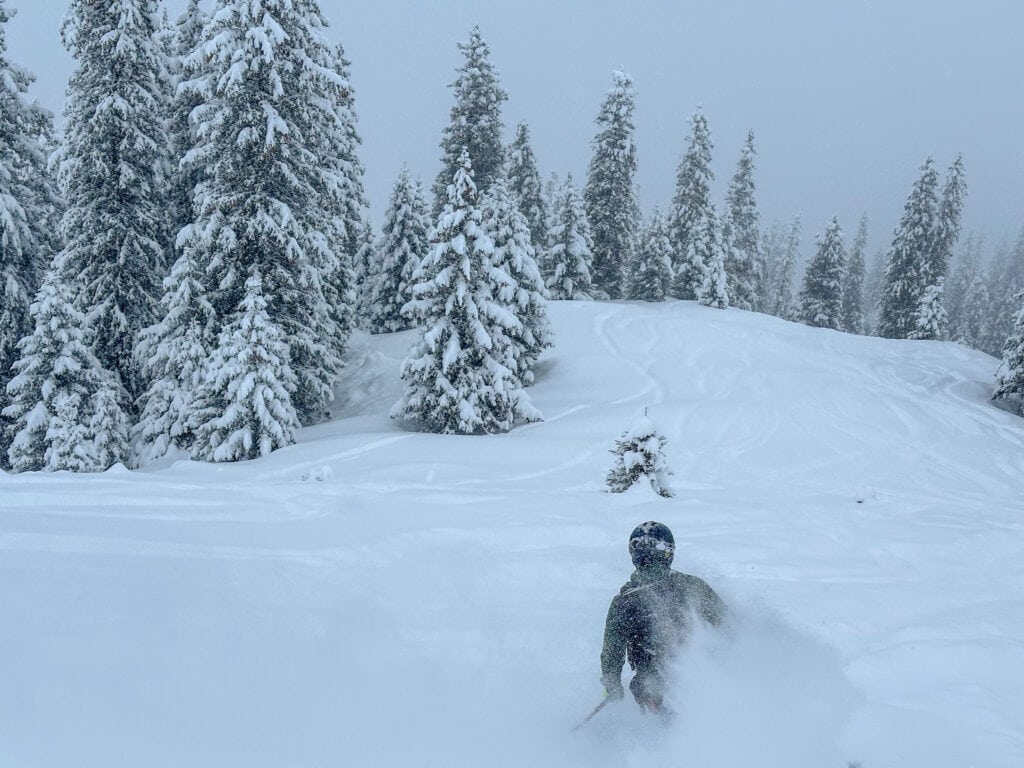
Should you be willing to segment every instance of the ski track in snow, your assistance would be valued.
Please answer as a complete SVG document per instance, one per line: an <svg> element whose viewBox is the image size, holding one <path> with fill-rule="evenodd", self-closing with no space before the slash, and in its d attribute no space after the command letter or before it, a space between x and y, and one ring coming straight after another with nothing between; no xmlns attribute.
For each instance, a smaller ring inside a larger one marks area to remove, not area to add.
<svg viewBox="0 0 1024 768"><path fill-rule="evenodd" d="M1024 759L1024 422L987 402L995 360L951 344L892 342L811 329L748 312L707 310L687 301L657 304L561 302L550 304L556 339L529 394L547 421L490 437L448 437L401 432L386 414L400 390L397 368L414 333L356 337L336 421L302 431L300 443L258 461L230 466L180 462L132 473L117 468L101 475L0 475L0 609L7 620L0 636L0 766L463 766L650 766L671 764L813 768L861 760L865 768L1019 768ZM623 540L637 521L668 521L678 539L677 568L706 577L735 609L731 636L701 635L685 652L679 668L679 724L665 731L642 719L630 703L610 707L578 734L566 733L600 698L597 662L606 604L630 571ZM664 501L642 486L617 496L603 492L613 442L645 408L666 436L676 498Z"/></svg>

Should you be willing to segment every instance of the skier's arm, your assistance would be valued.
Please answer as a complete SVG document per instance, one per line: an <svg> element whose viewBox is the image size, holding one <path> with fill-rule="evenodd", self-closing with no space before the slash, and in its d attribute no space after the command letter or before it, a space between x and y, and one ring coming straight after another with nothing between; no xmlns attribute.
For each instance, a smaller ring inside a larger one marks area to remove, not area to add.
<svg viewBox="0 0 1024 768"><path fill-rule="evenodd" d="M721 625L726 616L727 610L725 604L713 589L706 582L700 581L701 586L698 605L698 611L702 618L713 626L717 627Z"/></svg>
<svg viewBox="0 0 1024 768"><path fill-rule="evenodd" d="M621 672L625 661L627 641L619 595L612 599L607 616L601 660L602 680L609 694L621 693Z"/></svg>

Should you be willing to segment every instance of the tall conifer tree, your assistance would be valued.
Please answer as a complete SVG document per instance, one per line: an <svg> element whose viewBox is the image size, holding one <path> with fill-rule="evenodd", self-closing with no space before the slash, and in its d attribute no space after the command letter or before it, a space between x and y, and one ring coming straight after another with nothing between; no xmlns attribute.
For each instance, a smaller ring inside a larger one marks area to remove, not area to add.
<svg viewBox="0 0 1024 768"><path fill-rule="evenodd" d="M931 269L929 262L934 243L938 210L937 188L938 178L930 156L923 165L909 197L889 251L881 296L878 335L888 338L907 338L916 328L917 312L922 294Z"/></svg>
<svg viewBox="0 0 1024 768"><path fill-rule="evenodd" d="M593 285L591 274L593 259L593 243L583 201L576 189L570 174L562 186L560 194L555 197L555 203L552 207L552 222L549 232L548 244L542 264L542 271L550 298L554 300L593 300L598 292Z"/></svg>
<svg viewBox="0 0 1024 768"><path fill-rule="evenodd" d="M310 423L321 418L341 366L340 349L345 330L338 327L338 292L325 286L345 265L339 249L337 222L339 214L338 150L345 145L346 126L338 111L348 85L326 39L324 19L315 0L223 0L188 63L198 69L209 63L205 76L189 82L205 99L193 114L201 144L194 152L209 163L194 199L196 221L180 236L185 250L205 271L210 285L209 301L218 318L218 350L211 357L211 366L226 358L220 346L228 342L234 349L247 338L262 345L260 354L286 353L288 359L265 361L268 369L287 376L274 391L289 393L291 403L281 408L279 429L266 428L270 443L258 437L252 445L276 445L290 436L289 407ZM208 420L218 422L232 403L233 389L213 366L206 372L200 394L204 401ZM196 443L197 456L219 459L228 453L215 445ZM262 324L260 335L249 331L248 322ZM239 458L253 455L253 446L232 455ZM213 440L221 433L202 431Z"/></svg>
<svg viewBox="0 0 1024 768"><path fill-rule="evenodd" d="M675 192L668 220L669 234L673 249L673 263L676 284L675 295L683 299L700 299L708 279L708 265L703 261L705 250L696 243L707 230L714 217L711 188L714 176L710 166L712 146L708 122L699 109L690 120L691 128L687 149L678 167Z"/></svg>
<svg viewBox="0 0 1024 768"><path fill-rule="evenodd" d="M800 294L800 319L807 325L841 330L842 325L843 278L845 270L845 251L842 239L842 233L837 220L834 216L827 226L823 234L818 237L818 247L814 257L807 267L802 290Z"/></svg>
<svg viewBox="0 0 1024 768"><path fill-rule="evenodd" d="M755 152L752 131L748 135L736 170L727 192L725 213L722 226L722 239L725 252L725 270L727 275L729 304L750 311L759 307L757 291L760 281L759 271L762 261L760 253L760 219L755 198L755 186L753 178Z"/></svg>
<svg viewBox="0 0 1024 768"><path fill-rule="evenodd" d="M669 296L672 286L672 267L671 263L672 251L664 218L656 207L642 230L631 271L627 298L645 301L663 301Z"/></svg>
<svg viewBox="0 0 1024 768"><path fill-rule="evenodd" d="M548 208L534 153L531 145L528 125L521 121L516 128L516 135L508 150L508 170L507 174L510 191L514 196L520 211L527 220L534 249L539 253L544 248L547 238Z"/></svg>
<svg viewBox="0 0 1024 768"><path fill-rule="evenodd" d="M551 335L546 312L546 291L531 241L529 226L525 216L519 211L516 200L504 179L499 179L493 185L487 196L482 201L482 228L492 242L491 269L495 300L519 321L519 327L512 327L507 333L512 344L512 356L516 362L515 373L525 387L534 382L534 367L543 350L551 346Z"/></svg>
<svg viewBox="0 0 1024 768"><path fill-rule="evenodd" d="M500 176L505 162L505 147L503 141L502 103L508 99L508 93L501 87L498 74L490 60L490 50L478 27L473 27L468 42L457 44L465 59L450 87L454 90L455 100L440 145L442 149L441 168L434 184L432 215L436 220L448 202L447 190L460 166L460 158L463 151L467 151L473 162L475 183L479 194L485 193L496 178Z"/></svg>
<svg viewBox="0 0 1024 768"><path fill-rule="evenodd" d="M596 119L598 130L592 142L593 153L583 194L593 242L593 256L592 275L594 286L609 297L618 298L623 295L624 270L631 262L640 219L634 178L637 167L637 154L634 138L635 95L632 78L624 72L614 71L612 88L607 94Z"/></svg>
<svg viewBox="0 0 1024 768"><path fill-rule="evenodd" d="M6 422L9 466L16 471L58 471L91 472L104 470L127 456L128 420L121 407L126 398L116 375L103 368L87 343L87 327L84 314L75 308L61 276L67 272L58 264L48 271L31 307L32 332L24 337L18 344L19 359L13 367L14 378L6 385L11 403L2 411Z"/></svg>
<svg viewBox="0 0 1024 768"><path fill-rule="evenodd" d="M404 167L394 187L384 221L382 234L377 251L379 261L372 287L372 294L368 309L370 330L374 332L387 333L405 330L410 327L410 318L401 310L413 297L414 274L429 251L429 224L426 204L419 181L414 182Z"/></svg>
<svg viewBox="0 0 1024 768"><path fill-rule="evenodd" d="M842 329L853 334L864 334L865 328L863 307L864 305L864 286L866 269L864 253L867 241L867 218L865 214L860 221L856 235L848 256L843 284Z"/></svg>
<svg viewBox="0 0 1024 768"><path fill-rule="evenodd" d="M62 27L63 42L78 64L69 84L65 123L66 141L59 170L68 201L61 228L67 242L60 261L76 307L85 313L94 352L104 367L117 373L130 394L139 394L142 384L133 355L139 332L154 321L160 283L167 260L164 185L169 143L162 111L165 101L160 89L163 81L161 55L154 38L157 28L157 0L112 0L108 2L73 0Z"/></svg>
<svg viewBox="0 0 1024 768"><path fill-rule="evenodd" d="M421 266L409 311L423 331L402 365L402 377L406 383L405 394L392 410L392 417L430 432L449 434L477 434L509 431L518 421L538 420L540 416L530 403L516 372L511 336L521 330L521 323L495 298L496 286L513 282L493 262L493 243L484 231L469 156L463 152L462 163L448 188L448 202L432 234L433 248Z"/></svg>
<svg viewBox="0 0 1024 768"><path fill-rule="evenodd" d="M6 24L14 15L5 0L0 0L0 411L7 405L6 385L13 375L12 367L18 356L17 344L32 328L29 310L32 299L39 288L44 267L56 252L56 219L59 202L46 166L46 141L53 136L52 119L49 113L29 99L27 92L34 79L33 75L7 59ZM6 466L5 420L0 416L0 466Z"/></svg>
<svg viewBox="0 0 1024 768"><path fill-rule="evenodd" d="M1013 318L1013 331L1004 345L1001 364L997 372L995 389L992 395L993 399L1011 399L1015 401L1018 413L1024 414L1024 303ZM1017 297L1019 302L1024 302L1024 292Z"/></svg>

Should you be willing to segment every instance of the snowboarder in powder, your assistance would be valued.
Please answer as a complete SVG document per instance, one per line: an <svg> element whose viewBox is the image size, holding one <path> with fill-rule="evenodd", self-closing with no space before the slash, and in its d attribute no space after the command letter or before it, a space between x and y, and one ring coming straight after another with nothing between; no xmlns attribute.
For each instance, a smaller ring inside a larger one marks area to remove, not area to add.
<svg viewBox="0 0 1024 768"><path fill-rule="evenodd" d="M602 682L608 699L621 699L624 695L621 677L624 660L628 661L635 674L630 683L630 690L643 711L667 716L671 715L663 700L667 668L675 650L688 638L693 621L697 618L715 626L721 625L725 612L724 604L711 587L700 578L670 569L676 544L669 527L651 520L636 527L629 538L629 550L635 570L630 579L612 600L607 616L601 660Z"/></svg>

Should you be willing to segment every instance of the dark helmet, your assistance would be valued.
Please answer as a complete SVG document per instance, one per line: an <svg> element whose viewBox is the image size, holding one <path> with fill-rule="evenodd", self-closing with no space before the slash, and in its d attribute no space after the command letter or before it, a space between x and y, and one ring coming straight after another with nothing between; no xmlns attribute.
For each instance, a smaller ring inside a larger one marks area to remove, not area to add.
<svg viewBox="0 0 1024 768"><path fill-rule="evenodd" d="M672 563L675 547L673 534L667 526L659 522L649 521L641 524L634 529L629 540L629 550L633 564L637 568L648 565L661 564L667 567Z"/></svg>

